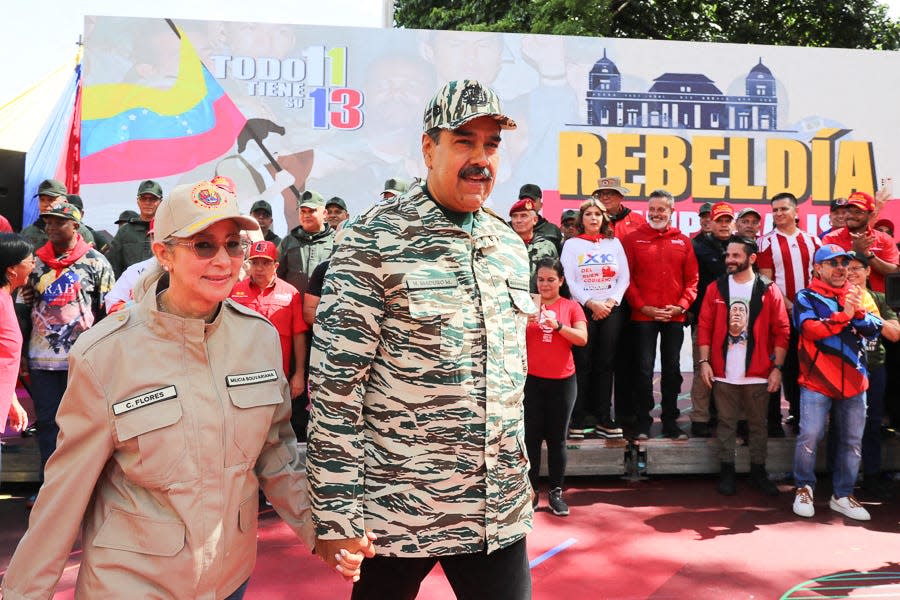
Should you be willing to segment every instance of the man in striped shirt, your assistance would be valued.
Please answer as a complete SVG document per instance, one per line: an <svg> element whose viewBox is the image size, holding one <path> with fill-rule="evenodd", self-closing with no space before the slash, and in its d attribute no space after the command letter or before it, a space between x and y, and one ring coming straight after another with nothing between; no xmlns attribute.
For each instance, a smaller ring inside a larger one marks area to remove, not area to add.
<svg viewBox="0 0 900 600"><path fill-rule="evenodd" d="M774 281L782 293L789 316L797 292L809 285L813 271L813 256L821 244L818 238L799 229L797 225L797 199L792 193L784 192L774 195L771 201L774 229L760 238L759 243L760 253L757 262L760 274ZM798 359L797 355L798 333L791 322L789 345L783 371L782 388L789 405L789 421L799 426L799 410ZM770 435L784 434L781 425L780 392L774 392L769 401L769 423Z"/></svg>

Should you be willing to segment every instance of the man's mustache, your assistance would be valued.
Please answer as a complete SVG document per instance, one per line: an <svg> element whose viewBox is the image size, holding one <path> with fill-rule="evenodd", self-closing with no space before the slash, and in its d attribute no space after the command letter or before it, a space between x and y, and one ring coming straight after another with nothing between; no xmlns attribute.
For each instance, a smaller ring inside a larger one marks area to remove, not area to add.
<svg viewBox="0 0 900 600"><path fill-rule="evenodd" d="M475 177L480 176L488 180L492 180L493 178L492 174L487 167L468 166L460 170L458 176L461 178Z"/></svg>

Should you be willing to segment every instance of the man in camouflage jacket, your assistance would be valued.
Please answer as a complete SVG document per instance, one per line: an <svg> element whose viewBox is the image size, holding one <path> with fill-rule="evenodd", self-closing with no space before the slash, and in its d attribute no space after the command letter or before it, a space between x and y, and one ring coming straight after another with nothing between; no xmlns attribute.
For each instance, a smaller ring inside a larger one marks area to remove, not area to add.
<svg viewBox="0 0 900 600"><path fill-rule="evenodd" d="M495 214L481 207L492 189L499 162L500 129L514 129L516 123L501 113L496 94L474 80L449 82L427 105L422 145L428 178L388 204L377 205L358 218L332 257L316 321L311 370L312 411L308 447L308 469L318 538L317 551L330 554L353 545L368 530L375 532L377 556L366 561L352 598L414 598L421 580L438 561L458 594L496 599L530 598L531 586L524 539L533 521L523 423L523 388L526 374L525 333L527 315L537 311L528 292L528 257L521 239Z"/></svg>

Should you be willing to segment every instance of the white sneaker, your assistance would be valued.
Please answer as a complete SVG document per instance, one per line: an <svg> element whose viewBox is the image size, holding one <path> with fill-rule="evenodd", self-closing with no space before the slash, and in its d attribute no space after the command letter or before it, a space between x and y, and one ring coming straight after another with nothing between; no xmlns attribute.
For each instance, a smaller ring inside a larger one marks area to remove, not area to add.
<svg viewBox="0 0 900 600"><path fill-rule="evenodd" d="M804 486L796 488L795 497L793 504L793 511L796 515L807 518L813 517L815 513L813 501L813 493L812 488L808 485L804 485Z"/></svg>
<svg viewBox="0 0 900 600"><path fill-rule="evenodd" d="M833 510L842 514L852 519L863 521L867 521L871 519L870 513L851 495L843 498L836 498L832 495L829 502L829 507Z"/></svg>

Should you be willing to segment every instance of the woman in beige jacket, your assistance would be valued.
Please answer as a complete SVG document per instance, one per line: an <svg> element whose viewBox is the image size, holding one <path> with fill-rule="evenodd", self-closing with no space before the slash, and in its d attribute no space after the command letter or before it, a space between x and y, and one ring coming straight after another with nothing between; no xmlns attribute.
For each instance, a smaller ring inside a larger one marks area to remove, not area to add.
<svg viewBox="0 0 900 600"><path fill-rule="evenodd" d="M80 337L70 355L68 388L58 412L59 445L46 469L45 481L33 510L29 529L20 543L2 583L6 600L51 597L80 528L83 552L76 588L77 598L207 598L211 600L241 598L255 563L259 486L286 523L312 548L315 543L305 477L290 424L290 399L281 361L277 331L264 318L226 299L237 278L243 258L240 229L259 228L255 221L239 215L234 195L207 182L176 187L156 211L154 253L160 265L137 282L135 305L105 319ZM335 569L349 579L357 575L362 553L343 555Z"/></svg>

